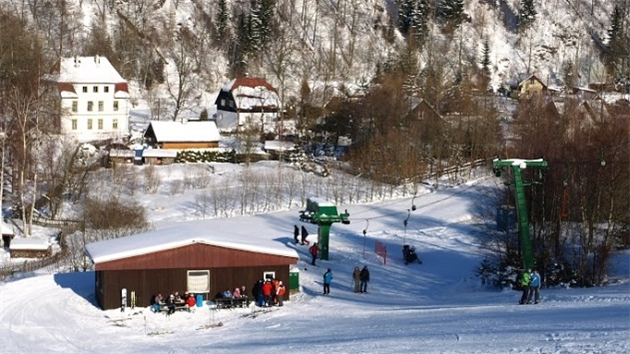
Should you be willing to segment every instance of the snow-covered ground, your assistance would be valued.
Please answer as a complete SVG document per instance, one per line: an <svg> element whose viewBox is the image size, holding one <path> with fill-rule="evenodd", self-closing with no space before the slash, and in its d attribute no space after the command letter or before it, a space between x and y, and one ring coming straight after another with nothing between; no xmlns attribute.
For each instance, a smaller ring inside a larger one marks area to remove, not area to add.
<svg viewBox="0 0 630 354"><path fill-rule="evenodd" d="M244 237L252 233L262 233L290 248L296 248L301 258L298 265L302 292L291 297L284 307L261 313L259 309L214 310L207 304L191 313L178 312L169 317L139 308L122 313L118 310L102 311L95 304L93 273L47 274L43 272L0 283L0 353L192 353L266 353L279 352L314 353L630 353L630 265L628 253L620 254L613 263L615 283L606 287L583 289L543 289L541 304L517 306L520 293L512 290L499 291L482 287L474 272L484 254L479 245L478 220L494 182L479 181L418 196L370 204L346 206L353 222L349 225L334 224L331 231L330 258L314 267L309 265L306 246L292 245L292 225L299 224L297 208L263 215L193 221L208 224L208 231L229 228L240 229ZM352 292L351 275L354 266L370 267L371 279L367 295ZM401 250L403 241L416 246L423 264L403 265ZM322 295L322 275L327 267L332 269L334 278L330 295ZM374 253L374 240L386 244L389 254L386 265ZM111 320L126 318L122 327ZM316 231L313 225L305 223L312 235ZM219 323L223 326L205 329L206 325ZM409 214L407 231L402 225ZM413 202L418 208L408 214ZM367 227L365 239L362 232Z"/></svg>

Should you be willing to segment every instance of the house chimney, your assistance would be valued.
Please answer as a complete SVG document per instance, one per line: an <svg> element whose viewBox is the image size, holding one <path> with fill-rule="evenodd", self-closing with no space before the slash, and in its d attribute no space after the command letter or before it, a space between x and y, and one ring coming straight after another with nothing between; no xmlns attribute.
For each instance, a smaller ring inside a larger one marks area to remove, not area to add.
<svg viewBox="0 0 630 354"><path fill-rule="evenodd" d="M183 125L187 124L187 119L186 118L182 118L182 123Z"/></svg>
<svg viewBox="0 0 630 354"><path fill-rule="evenodd" d="M74 65L75 67L79 67L80 61L78 59L76 55L75 54L74 61Z"/></svg>
<svg viewBox="0 0 630 354"><path fill-rule="evenodd" d="M95 55L94 60L98 67L98 64L100 64L100 59L98 55Z"/></svg>

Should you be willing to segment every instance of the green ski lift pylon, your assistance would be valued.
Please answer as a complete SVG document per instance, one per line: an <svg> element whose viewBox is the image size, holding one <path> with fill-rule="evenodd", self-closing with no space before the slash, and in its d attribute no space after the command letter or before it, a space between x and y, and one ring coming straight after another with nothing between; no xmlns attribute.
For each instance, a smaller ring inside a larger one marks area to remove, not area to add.
<svg viewBox="0 0 630 354"><path fill-rule="evenodd" d="M343 213L338 213L335 205L325 200L311 197L307 199L306 209L299 212L300 214L300 221L306 221L318 225L318 243L320 250L322 260L328 260L329 252L329 237L331 225L336 222L341 222L345 224L351 223L348 219L349 215L347 210Z"/></svg>
<svg viewBox="0 0 630 354"><path fill-rule="evenodd" d="M524 160L526 159L493 159L493 171L498 178L501 174L502 167L511 167L513 172L513 182L514 186L518 228L523 260L523 267L525 270L530 269L534 269L534 259L529 226L529 221L525 196L524 187L532 185L534 183L523 183L522 170L531 167L540 168L543 173L547 169L548 165L546 161L542 159Z"/></svg>

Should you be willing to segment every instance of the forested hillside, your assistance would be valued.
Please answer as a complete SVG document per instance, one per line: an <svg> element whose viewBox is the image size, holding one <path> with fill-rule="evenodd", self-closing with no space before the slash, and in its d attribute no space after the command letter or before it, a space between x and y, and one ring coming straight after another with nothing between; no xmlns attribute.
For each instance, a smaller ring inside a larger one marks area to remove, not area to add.
<svg viewBox="0 0 630 354"><path fill-rule="evenodd" d="M305 83L311 91L321 85L367 88L379 73L395 68L404 74L408 90L428 96L439 96L468 76L477 84L497 90L517 83L529 74L535 74L549 85L584 85L594 82L613 82L628 74L629 0L623 0L338 0L219 0L213 1L169 0L3 0L2 15L19 19L30 35L39 37L43 59L51 65L60 57L97 54L108 58L127 80L138 82L140 98L154 104L159 100L184 107L209 104L202 100L203 94L216 92L222 83L238 75L263 76L277 88L286 103L303 99Z"/></svg>

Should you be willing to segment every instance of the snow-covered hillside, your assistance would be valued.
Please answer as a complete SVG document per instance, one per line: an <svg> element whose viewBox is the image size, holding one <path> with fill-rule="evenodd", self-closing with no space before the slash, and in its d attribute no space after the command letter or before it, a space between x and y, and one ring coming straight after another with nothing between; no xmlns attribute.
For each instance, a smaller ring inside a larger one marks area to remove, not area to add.
<svg viewBox="0 0 630 354"><path fill-rule="evenodd" d="M238 351L265 353L288 351L303 353L497 353L627 353L630 349L630 258L627 252L614 258L613 285L599 288L571 289L563 288L543 289L539 305L517 305L521 293L511 290L498 291L482 287L474 272L485 252L479 246L478 219L489 193L498 183L493 178L421 195L378 203L347 206L352 221L351 225L336 225L332 227L329 261L321 261L314 267L309 264L306 246L293 245L292 224L299 224L297 209L257 216L197 221L211 230L237 229L246 237L251 233L263 234L288 248L295 248L300 256L298 265L301 289L283 308L214 310L208 303L191 313L177 312L170 317L152 313L146 308L103 311L95 306L94 273L46 274L45 270L0 283L0 352L10 354L43 353L231 353ZM354 267L365 265L372 271L367 294L352 292L351 274ZM416 246L424 264L403 265L401 251L403 242ZM322 273L331 267L334 277L330 295L322 296ZM372 251L376 240L385 244L388 251L387 264ZM405 229L402 224L412 203L416 206ZM177 224L186 229L190 221ZM305 224L313 234L313 225ZM220 327L204 328L221 323Z"/></svg>

